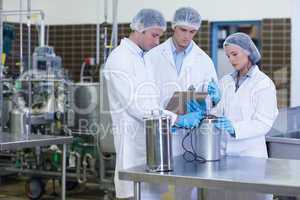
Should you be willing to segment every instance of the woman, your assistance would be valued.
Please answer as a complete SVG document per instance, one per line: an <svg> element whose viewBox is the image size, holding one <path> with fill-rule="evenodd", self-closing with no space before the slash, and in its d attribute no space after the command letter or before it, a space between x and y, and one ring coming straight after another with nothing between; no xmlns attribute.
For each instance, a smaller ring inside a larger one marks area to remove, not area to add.
<svg viewBox="0 0 300 200"><path fill-rule="evenodd" d="M216 127L228 132L231 136L227 146L227 155L251 156L260 157L267 157L267 152L265 140L265 136L272 126L278 114L275 85L269 77L261 71L257 65L261 58L259 51L249 36L243 33L235 33L226 38L224 45L225 53L235 70L236 71L223 77L220 82L220 86L222 97L220 102L217 107L217 115L222 116L216 124Z"/></svg>
<svg viewBox="0 0 300 200"><path fill-rule="evenodd" d="M261 60L261 55L253 42L249 36L243 33L236 33L227 37L223 45L225 50L226 55L235 70L233 73L224 76L219 83L222 97L216 108L215 113L217 116L221 116L215 125L216 127L229 134L226 153L232 156L249 156L267 158L267 152L265 136L270 129L278 114L276 95L276 90L274 84L270 78L260 70L257 64ZM249 199L253 200L264 199L272 199L272 195L249 193L251 192L213 190L209 190L208 195L209 199L224 199L228 200L239 199ZM213 92L218 93L217 89Z"/></svg>

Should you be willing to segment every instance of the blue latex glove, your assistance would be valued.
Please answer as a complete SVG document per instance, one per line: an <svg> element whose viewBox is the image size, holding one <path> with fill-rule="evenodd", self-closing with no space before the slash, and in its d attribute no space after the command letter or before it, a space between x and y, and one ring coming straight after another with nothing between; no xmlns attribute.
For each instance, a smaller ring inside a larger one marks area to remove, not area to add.
<svg viewBox="0 0 300 200"><path fill-rule="evenodd" d="M173 126L171 128L171 133L175 133L177 129L177 127Z"/></svg>
<svg viewBox="0 0 300 200"><path fill-rule="evenodd" d="M204 100L200 101L195 100L191 100L186 103L187 109L187 111L188 113L193 112L199 112L206 113L206 104Z"/></svg>
<svg viewBox="0 0 300 200"><path fill-rule="evenodd" d="M200 112L193 112L183 115L179 115L175 124L177 127L186 128L193 128L198 126L200 122L204 117L204 114Z"/></svg>
<svg viewBox="0 0 300 200"><path fill-rule="evenodd" d="M217 85L214 80L213 80L209 82L208 89L208 93L212 100L213 106L217 105L221 98L221 93Z"/></svg>
<svg viewBox="0 0 300 200"><path fill-rule="evenodd" d="M232 137L235 137L235 131L232 125L230 120L228 118L224 117L219 117L218 119L217 117L217 122L214 124L216 128L217 128L224 131L228 132Z"/></svg>

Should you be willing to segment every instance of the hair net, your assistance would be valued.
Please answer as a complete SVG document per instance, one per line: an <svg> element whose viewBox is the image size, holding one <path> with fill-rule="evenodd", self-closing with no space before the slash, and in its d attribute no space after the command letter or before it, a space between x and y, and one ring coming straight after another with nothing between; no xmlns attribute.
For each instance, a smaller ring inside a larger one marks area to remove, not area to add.
<svg viewBox="0 0 300 200"><path fill-rule="evenodd" d="M140 32L142 32L148 29L153 28L161 28L164 32L166 29L166 22L163 16L159 11L152 9L141 9L136 15L133 19L130 25L131 29Z"/></svg>
<svg viewBox="0 0 300 200"><path fill-rule="evenodd" d="M226 38L223 44L223 48L224 47L231 44L236 45L240 47L245 51L246 51L250 60L252 64L256 64L260 61L261 57L261 56L256 46L252 40L247 34L238 32L240 33L236 33L232 34Z"/></svg>
<svg viewBox="0 0 300 200"><path fill-rule="evenodd" d="M173 29L175 26L182 25L194 28L197 30L200 28L201 24L201 17L199 13L194 9L189 7L183 7L178 9L177 9L174 16L172 25Z"/></svg>

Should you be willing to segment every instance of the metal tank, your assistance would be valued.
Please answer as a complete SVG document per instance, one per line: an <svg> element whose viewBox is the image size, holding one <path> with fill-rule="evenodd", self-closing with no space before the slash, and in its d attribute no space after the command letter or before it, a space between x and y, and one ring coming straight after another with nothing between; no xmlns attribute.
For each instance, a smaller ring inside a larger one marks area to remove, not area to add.
<svg viewBox="0 0 300 200"><path fill-rule="evenodd" d="M225 156L226 148L226 135L222 133L219 129L215 128L214 123L215 123L217 119L216 117L212 115L207 115L202 121L200 127L194 130L193 135L193 145L195 149L195 153L206 161L216 161L221 159L224 154Z"/></svg>
<svg viewBox="0 0 300 200"><path fill-rule="evenodd" d="M167 115L162 114L162 112L155 114L153 113L149 116L144 118L145 131L146 137L146 142L147 164L147 170L156 172L160 172L173 171L172 143L171 128L171 117Z"/></svg>
<svg viewBox="0 0 300 200"><path fill-rule="evenodd" d="M28 117L29 111L27 107L25 107L25 103L23 99L22 98L18 98L17 101L17 107L14 108L10 113L10 133L15 136L23 136L27 135L29 130L28 123Z"/></svg>
<svg viewBox="0 0 300 200"><path fill-rule="evenodd" d="M72 129L76 132L83 134L94 134L98 133L99 129L99 83L75 83L71 85L71 104L74 111L74 126Z"/></svg>

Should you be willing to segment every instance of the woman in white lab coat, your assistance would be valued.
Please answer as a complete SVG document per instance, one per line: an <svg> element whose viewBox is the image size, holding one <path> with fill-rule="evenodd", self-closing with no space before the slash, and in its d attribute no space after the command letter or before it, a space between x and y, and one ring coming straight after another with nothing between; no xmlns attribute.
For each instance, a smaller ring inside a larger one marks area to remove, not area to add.
<svg viewBox="0 0 300 200"><path fill-rule="evenodd" d="M235 33L226 38L224 45L225 53L235 70L233 73L226 75L220 80L221 100L215 110L217 116L221 116L215 126L228 134L227 150L226 151L227 155L236 156L248 156L268 158L265 137L265 136L270 129L278 114L276 95L276 89L271 79L258 68L257 64L261 58L259 51L249 36L243 33ZM208 199L245 200L272 199L272 195L260 194L248 192L236 191L212 190L208 190Z"/></svg>

